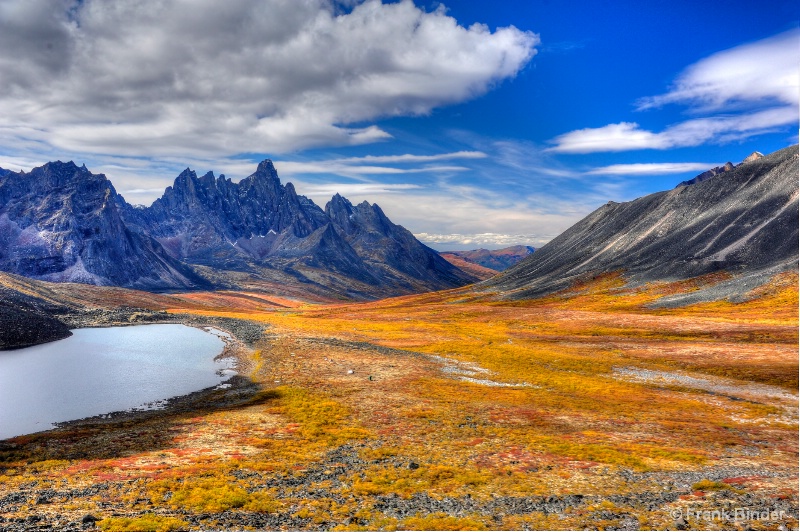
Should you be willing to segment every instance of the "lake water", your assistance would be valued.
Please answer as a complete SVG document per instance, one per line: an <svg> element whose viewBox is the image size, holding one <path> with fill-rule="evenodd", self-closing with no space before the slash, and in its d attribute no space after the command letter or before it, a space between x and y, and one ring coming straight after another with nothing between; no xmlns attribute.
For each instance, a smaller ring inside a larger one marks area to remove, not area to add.
<svg viewBox="0 0 800 532"><path fill-rule="evenodd" d="M224 349L224 343L218 334L172 323L139 326L75 329L69 338L24 349L0 352L0 439L50 429L55 422L69 421L116 411L156 407L158 401L186 394L219 384L233 373L231 359L213 360Z"/></svg>

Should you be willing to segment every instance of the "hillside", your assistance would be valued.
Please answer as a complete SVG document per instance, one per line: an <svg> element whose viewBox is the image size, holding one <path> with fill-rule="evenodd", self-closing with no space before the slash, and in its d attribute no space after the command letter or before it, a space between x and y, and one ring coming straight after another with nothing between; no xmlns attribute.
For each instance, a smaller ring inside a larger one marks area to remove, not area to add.
<svg viewBox="0 0 800 532"><path fill-rule="evenodd" d="M798 146L793 146L760 158L755 158L696 183L622 203L608 202L508 271L477 286L478 291L499 291L506 297L517 299L537 297L561 290L577 282L608 273L621 272L630 285L639 285L650 282L687 279L721 271L732 278L711 288L663 301L670 304L728 297L741 297L750 290L767 282L773 274L798 269Z"/></svg>
<svg viewBox="0 0 800 532"><path fill-rule="evenodd" d="M499 272L507 269L534 252L534 248L530 246L517 245L495 250L481 249L465 251L453 251L443 252L443 254L456 256L465 261L474 264Z"/></svg>
<svg viewBox="0 0 800 532"><path fill-rule="evenodd" d="M447 261L460 269L473 275L480 280L486 280L498 274L496 270L471 262L452 252L440 252L440 255Z"/></svg>

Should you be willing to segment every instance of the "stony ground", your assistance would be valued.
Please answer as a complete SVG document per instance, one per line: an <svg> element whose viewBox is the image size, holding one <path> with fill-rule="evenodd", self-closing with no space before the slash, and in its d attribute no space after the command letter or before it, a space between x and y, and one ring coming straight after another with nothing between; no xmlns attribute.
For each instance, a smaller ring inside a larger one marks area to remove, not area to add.
<svg viewBox="0 0 800 532"><path fill-rule="evenodd" d="M652 293L627 292L615 283L582 288L562 298L513 304L473 300L458 292L347 306L255 305L243 311L240 297L196 295L170 299L175 307L95 309L63 319L85 325L168 320L222 329L238 339L230 347L240 359L240 374L227 389L207 390L171 401L165 410L121 414L66 424L59 429L0 442L0 530L74 530L423 529L797 529L797 283L784 280L749 303L665 310L648 308ZM655 287L657 295L676 287Z"/></svg>

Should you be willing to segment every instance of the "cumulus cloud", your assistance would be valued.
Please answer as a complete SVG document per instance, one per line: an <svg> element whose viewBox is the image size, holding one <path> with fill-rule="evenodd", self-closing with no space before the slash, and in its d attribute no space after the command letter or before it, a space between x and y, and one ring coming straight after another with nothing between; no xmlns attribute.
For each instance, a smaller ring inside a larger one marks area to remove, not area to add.
<svg viewBox="0 0 800 532"><path fill-rule="evenodd" d="M342 9L342 3L331 0L183 0L143 3L132 0L8 0L0 4L0 74L4 89L0 94L0 110L5 122L0 138L5 144L42 143L69 152L139 156L223 156L241 153L279 153L317 146L340 146L362 144L389 138L390 134L369 122L384 117L425 114L438 107L478 97L501 81L515 76L535 54L539 36L510 27L490 31L485 25L461 26L441 8L427 13L408 0L390 4L370 0Z"/></svg>
<svg viewBox="0 0 800 532"><path fill-rule="evenodd" d="M647 163L617 164L596 168L585 172L590 175L663 175L678 174L687 172L702 171L718 166L719 164L709 163L682 162L684 163Z"/></svg>
<svg viewBox="0 0 800 532"><path fill-rule="evenodd" d="M764 40L747 44L715 54L689 67L678 77L671 90L665 94L641 99L638 103L638 110L657 108L672 103L687 105L694 114L718 113L711 116L690 119L667 127L659 132L642 129L637 122L621 122L597 128L588 128L572 131L558 136L551 141L554 145L546 151L558 153L616 152L645 149L659 150L700 145L711 142L722 143L741 140L798 122L798 105L800 101L800 30L793 30Z"/></svg>
<svg viewBox="0 0 800 532"><path fill-rule="evenodd" d="M430 246L435 247L441 250L459 250L481 248L495 249L517 245L531 245L532 242L543 242L543 236L538 234L509 234L487 233L463 234L442 234L416 233L415 237ZM550 239L546 237L545 241Z"/></svg>

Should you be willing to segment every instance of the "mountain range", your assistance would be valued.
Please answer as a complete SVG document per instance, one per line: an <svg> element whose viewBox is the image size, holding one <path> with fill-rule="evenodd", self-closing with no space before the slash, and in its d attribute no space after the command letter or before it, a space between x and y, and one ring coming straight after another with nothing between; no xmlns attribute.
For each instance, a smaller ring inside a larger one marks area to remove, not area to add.
<svg viewBox="0 0 800 532"><path fill-rule="evenodd" d="M512 299L535 298L565 289L576 283L605 273L620 272L632 286L659 281L682 280L722 271L730 275L730 279L711 288L677 296L669 301L674 304L713 299L745 297L747 292L767 282L774 273L798 270L798 145L765 156L755 153L738 165L729 164L670 190L656 193L624 203L608 202L507 271L476 286L476 290L493 292Z"/></svg>
<svg viewBox="0 0 800 532"><path fill-rule="evenodd" d="M330 298L368 299L462 286L478 279L442 259L435 251L418 242L408 230L391 222L378 206L364 202L355 206L338 194L322 209L296 191L291 183L282 184L270 159L259 164L256 172L237 183L210 172L199 178L191 169L185 169L149 208L129 205L103 174L95 174L70 162L51 162L27 172L0 171L0 270L42 280L120 286L147 290L228 289L264 289L280 292L299 285L306 292Z"/></svg>
<svg viewBox="0 0 800 532"><path fill-rule="evenodd" d="M492 270L496 272L504 271L535 251L533 246L516 245L508 247L494 250L482 249L463 251L450 251L440 253L447 258L457 257L469 263L476 264Z"/></svg>
<svg viewBox="0 0 800 532"><path fill-rule="evenodd" d="M0 349L30 345L68 336L69 329L59 317L79 311L92 294L104 301L129 301L135 307L154 295L120 289L44 283L30 278L176 290L217 287L223 285L256 286L280 294L299 283L303 294L315 293L320 301L340 297L375 298L379 293L430 290L464 284L472 278L417 241L408 231L390 222L378 207L365 202L355 206L337 194L323 210L279 182L270 162L263 162L256 173L237 184L208 174L200 178L187 169L152 207L133 207L117 194L106 177L68 163L50 163L25 174L0 170L0 269L26 276L0 274ZM609 273L620 273L629 285L687 279L722 271L724 280L699 289L661 298L659 304L677 305L726 298L741 299L779 273L798 271L798 146L793 146L765 156L752 156L739 165L726 165L709 177L680 184L677 188L622 203L607 203L510 268L464 290L472 296L512 299L538 298ZM465 264L493 271L454 255Z"/></svg>

